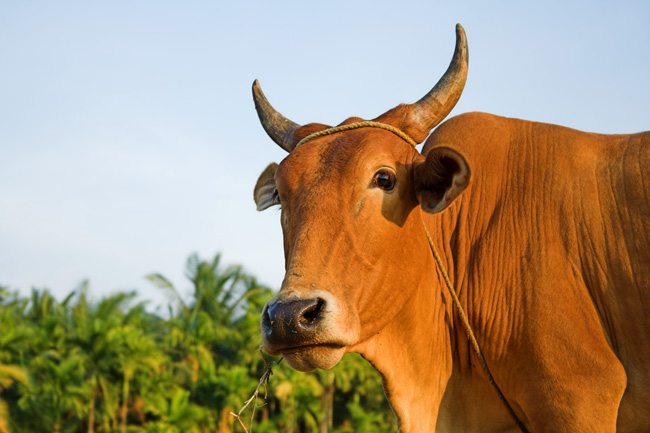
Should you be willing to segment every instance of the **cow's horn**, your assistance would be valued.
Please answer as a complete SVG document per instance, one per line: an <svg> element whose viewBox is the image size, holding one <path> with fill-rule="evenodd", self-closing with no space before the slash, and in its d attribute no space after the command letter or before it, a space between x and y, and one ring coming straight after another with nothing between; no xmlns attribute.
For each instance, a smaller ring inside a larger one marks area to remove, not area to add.
<svg viewBox="0 0 650 433"><path fill-rule="evenodd" d="M255 107L262 125L264 129L273 141L289 153L292 149L292 140L294 131L301 126L288 119L274 109L268 101L261 89L258 80L255 80L252 87Z"/></svg>
<svg viewBox="0 0 650 433"><path fill-rule="evenodd" d="M443 76L433 88L422 98L414 104L414 108L411 115L410 122L428 133L432 129L444 119L454 107L460 97L466 81L468 68L468 52L466 36L463 28L460 24L456 24L456 44L454 54L450 64L447 70Z"/></svg>

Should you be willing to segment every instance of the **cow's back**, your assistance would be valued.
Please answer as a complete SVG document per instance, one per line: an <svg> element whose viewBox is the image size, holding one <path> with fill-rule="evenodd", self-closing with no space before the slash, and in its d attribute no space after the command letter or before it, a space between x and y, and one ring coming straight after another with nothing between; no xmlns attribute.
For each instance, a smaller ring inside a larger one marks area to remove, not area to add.
<svg viewBox="0 0 650 433"><path fill-rule="evenodd" d="M456 271L469 296L488 296L489 291L509 290L508 285L519 285L518 292L503 296L506 309L515 310L506 314L508 323L516 322L506 334L517 328L517 319L525 327L527 318L517 318L518 302L545 303L558 306L546 314L563 314L564 302L584 314L585 320L599 324L608 345L624 367L628 381L619 416L619 426L622 431L650 425L650 418L643 419L650 404L650 237L650 132L630 135L607 135L588 133L553 125L499 117L481 113L469 113L450 119L433 132L423 152L436 145L451 145L464 152L472 168L472 183L457 206L458 217L467 219L466 232L459 234L471 246L462 249L468 257L457 257L457 263L467 268ZM530 307L521 311L539 311Z"/></svg>

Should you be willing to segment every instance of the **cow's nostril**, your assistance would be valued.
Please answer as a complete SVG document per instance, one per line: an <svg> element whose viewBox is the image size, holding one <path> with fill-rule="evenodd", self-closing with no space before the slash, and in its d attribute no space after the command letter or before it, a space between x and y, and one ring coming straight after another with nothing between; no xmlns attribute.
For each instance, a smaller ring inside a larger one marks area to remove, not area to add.
<svg viewBox="0 0 650 433"><path fill-rule="evenodd" d="M312 338L318 327L324 319L327 301L321 298L312 298L310 299L296 299L286 302L277 302L269 305L262 317L262 329L267 339L277 344L292 346L300 345L306 340Z"/></svg>
<svg viewBox="0 0 650 433"><path fill-rule="evenodd" d="M324 299L318 298L316 303L310 305L301 312L300 321L302 325L311 325L318 320L324 309L325 303Z"/></svg>

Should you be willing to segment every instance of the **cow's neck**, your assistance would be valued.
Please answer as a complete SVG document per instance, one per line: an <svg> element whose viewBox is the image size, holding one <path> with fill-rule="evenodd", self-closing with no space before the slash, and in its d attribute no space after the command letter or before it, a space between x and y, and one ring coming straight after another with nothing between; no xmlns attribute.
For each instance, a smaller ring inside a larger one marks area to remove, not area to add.
<svg viewBox="0 0 650 433"><path fill-rule="evenodd" d="M384 387L389 401L398 418L399 430L403 432L434 431L438 416L438 412L453 366L450 320L453 306L448 294L442 293L443 283L437 271L422 229L422 241L417 247L421 247L420 279L413 287L405 288L403 292L408 293L409 300L395 318L376 335L356 348L382 375L384 382ZM443 257L446 267L450 265Z"/></svg>

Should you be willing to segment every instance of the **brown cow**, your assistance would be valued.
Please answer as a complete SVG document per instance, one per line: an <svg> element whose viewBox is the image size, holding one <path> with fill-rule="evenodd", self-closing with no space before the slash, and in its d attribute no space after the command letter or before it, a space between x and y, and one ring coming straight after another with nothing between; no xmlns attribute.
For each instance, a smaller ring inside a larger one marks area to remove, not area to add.
<svg viewBox="0 0 650 433"><path fill-rule="evenodd" d="M366 126L314 137L296 147L305 136L330 128L321 124L297 125L273 110L255 81L253 91L259 118L272 139L290 153L279 165L273 163L264 171L254 190L258 210L281 204L286 273L280 292L267 303L261 319L263 346L268 353L283 356L292 367L303 371L334 366L346 352L358 352L382 374L386 394L403 432L462 431L517 431L517 427L477 359L442 276L446 268L493 376L523 428L535 432L631 432L650 431L650 132L628 135L598 135L552 125L477 113L458 115L438 127L425 142L421 155L408 141L420 142L451 110L462 93L467 71L467 49L463 29L459 25L453 62L439 83L417 103L399 106L373 120L398 129ZM442 269L436 265L425 232L425 225L442 259ZM362 119L350 118L340 125L356 124Z"/></svg>

